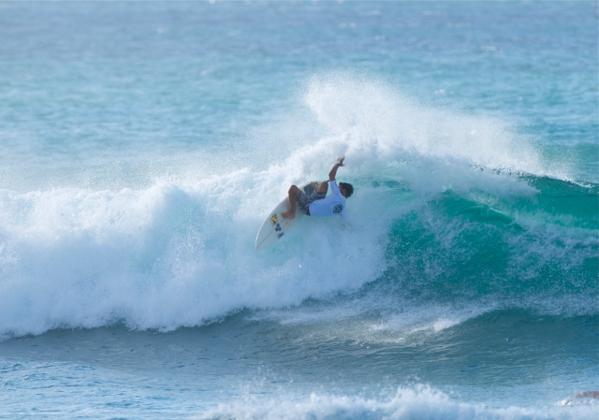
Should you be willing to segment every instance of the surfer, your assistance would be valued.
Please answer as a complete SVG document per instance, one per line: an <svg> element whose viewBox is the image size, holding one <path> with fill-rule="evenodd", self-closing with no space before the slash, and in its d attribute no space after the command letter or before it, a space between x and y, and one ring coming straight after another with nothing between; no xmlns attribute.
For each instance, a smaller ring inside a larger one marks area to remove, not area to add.
<svg viewBox="0 0 599 420"><path fill-rule="evenodd" d="M344 166L344 157L340 157L330 170L328 182L313 182L305 186L303 190L293 184L289 189L288 194L289 206L287 211L280 214L285 218L294 219L298 207L303 212L309 216L320 216L343 215L345 207L345 200L353 194L353 187L351 184L342 182L337 185L336 178L337 171L339 167ZM330 194L326 194L330 189Z"/></svg>

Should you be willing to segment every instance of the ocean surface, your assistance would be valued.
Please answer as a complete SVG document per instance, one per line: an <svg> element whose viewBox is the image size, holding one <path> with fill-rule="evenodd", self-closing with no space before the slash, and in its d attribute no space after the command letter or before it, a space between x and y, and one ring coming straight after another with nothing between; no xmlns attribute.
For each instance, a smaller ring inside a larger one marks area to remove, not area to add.
<svg viewBox="0 0 599 420"><path fill-rule="evenodd" d="M599 401L582 392L599 391L599 7L597 2L365 2L0 2L0 418L24 417L349 419L598 418ZM278 245L257 252L253 238L266 215L284 196L290 184L325 178L337 156L347 156L337 179L355 184L355 195L348 200L348 224L335 219L306 219Z"/></svg>

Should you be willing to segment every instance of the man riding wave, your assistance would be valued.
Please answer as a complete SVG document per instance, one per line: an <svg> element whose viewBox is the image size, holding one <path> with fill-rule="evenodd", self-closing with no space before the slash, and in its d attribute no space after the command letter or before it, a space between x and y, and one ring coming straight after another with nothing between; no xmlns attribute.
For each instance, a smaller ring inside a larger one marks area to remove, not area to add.
<svg viewBox="0 0 599 420"><path fill-rule="evenodd" d="M353 193L353 187L351 184L342 182L337 185L336 178L337 171L339 167L343 166L344 157L340 157L330 170L328 182L313 182L305 186L303 190L293 184L289 189L288 194L289 207L287 211L282 213L282 217L291 219L295 217L296 212L298 208L304 213L309 216L319 216L344 215L346 197L349 198Z"/></svg>

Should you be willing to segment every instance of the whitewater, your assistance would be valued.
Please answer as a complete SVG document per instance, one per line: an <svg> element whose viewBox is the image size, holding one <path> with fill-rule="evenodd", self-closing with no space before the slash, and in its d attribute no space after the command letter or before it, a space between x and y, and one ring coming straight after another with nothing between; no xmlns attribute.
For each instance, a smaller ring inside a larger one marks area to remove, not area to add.
<svg viewBox="0 0 599 420"><path fill-rule="evenodd" d="M0 137L0 363L0 416L263 418L593 418L599 409L596 400L581 393L599 389L599 177L597 56L581 53L597 45L597 4L548 3L546 8L525 3L486 4L302 3L155 3L143 9L127 4L5 4L0 6L3 76ZM278 245L256 252L253 240L262 221L291 185L324 179L337 156L347 157L337 179L354 184L346 223L324 218L305 221ZM579 22L576 32L563 20L553 32L548 29L564 12ZM300 42L289 26L295 21L310 42ZM495 73L488 79L476 66L462 67L464 59ZM316 32L303 28L315 19L321 24ZM81 37L69 38L69 26L79 29ZM526 26L513 16L529 16ZM490 24L490 13L504 25ZM373 48L358 48L368 38ZM329 47L344 54L327 55Z"/></svg>

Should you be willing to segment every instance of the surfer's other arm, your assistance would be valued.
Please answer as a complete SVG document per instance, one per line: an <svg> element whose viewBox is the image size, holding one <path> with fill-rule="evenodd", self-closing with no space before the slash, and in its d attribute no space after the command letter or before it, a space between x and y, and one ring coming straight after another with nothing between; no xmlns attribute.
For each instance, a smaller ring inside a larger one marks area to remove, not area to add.
<svg viewBox="0 0 599 420"><path fill-rule="evenodd" d="M331 169L329 173L329 181L335 181L338 168L342 166L343 166L344 157L339 157L336 162Z"/></svg>

